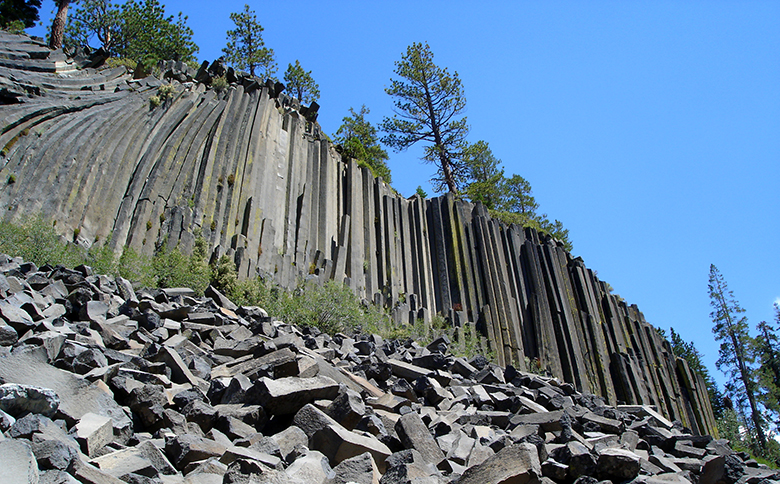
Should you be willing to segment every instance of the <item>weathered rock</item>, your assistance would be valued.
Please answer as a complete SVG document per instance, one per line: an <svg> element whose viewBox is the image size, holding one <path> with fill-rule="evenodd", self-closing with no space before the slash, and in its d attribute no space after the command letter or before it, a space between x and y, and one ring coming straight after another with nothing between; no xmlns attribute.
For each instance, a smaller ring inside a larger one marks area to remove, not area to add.
<svg viewBox="0 0 780 484"><path fill-rule="evenodd" d="M472 467L465 471L458 484L478 484L489 483L502 484L534 482L542 476L541 467L536 449L533 445L525 443L505 448L479 465Z"/></svg>
<svg viewBox="0 0 780 484"><path fill-rule="evenodd" d="M193 462L207 459L211 457L221 457L227 447L212 440L189 434L183 434L167 439L165 445L165 453L177 469L182 470L187 465Z"/></svg>
<svg viewBox="0 0 780 484"><path fill-rule="evenodd" d="M51 389L28 385L24 385L12 383L7 383L0 386L0 409L13 416L21 416L27 413L36 413L49 417L53 417L59 407L60 400L56 393Z"/></svg>
<svg viewBox="0 0 780 484"><path fill-rule="evenodd" d="M627 450L616 448L608 448L603 450L599 453L596 472L600 479L609 479L615 481L624 481L633 479L639 474L640 468L640 457L632 452Z"/></svg>
<svg viewBox="0 0 780 484"><path fill-rule="evenodd" d="M321 452L309 450L303 455L298 457L284 470L290 482L303 484L324 483L332 471L327 458Z"/></svg>
<svg viewBox="0 0 780 484"><path fill-rule="evenodd" d="M24 483L37 484L39 481L39 470L35 457L29 443L19 440L0 440L0 468L3 470L0 474L0 482L11 484Z"/></svg>
<svg viewBox="0 0 780 484"><path fill-rule="evenodd" d="M288 377L275 380L265 377L259 379L247 394L247 399L258 402L264 407L266 411L274 415L285 415L294 414L307 404L320 399L332 399L337 396L339 387L335 381L327 377L318 376L310 378L302 378Z"/></svg>
<svg viewBox="0 0 780 484"><path fill-rule="evenodd" d="M380 474L376 464L370 452L366 452L342 461L332 470L332 475L325 480L325 484L346 484L350 483L361 484L379 484Z"/></svg>
<svg viewBox="0 0 780 484"><path fill-rule="evenodd" d="M75 426L76 433L76 437L81 446L82 451L90 457L94 456L98 451L113 440L113 431L112 422L110 418L92 413L85 413Z"/></svg>
<svg viewBox="0 0 780 484"><path fill-rule="evenodd" d="M374 438L352 432L336 424L330 424L316 432L310 439L311 448L319 451L326 455L331 463L336 465L342 461L369 451L381 473L385 470L385 460L392 453L386 445Z"/></svg>
<svg viewBox="0 0 780 484"><path fill-rule="evenodd" d="M63 442L56 440L45 440L32 443L32 449L40 469L47 470L67 470L75 460L79 458L77 450Z"/></svg>
<svg viewBox="0 0 780 484"><path fill-rule="evenodd" d="M395 429L399 437L405 448L417 450L427 462L431 462L435 465L444 460L445 456L441 450L418 414L411 412L399 418L395 425Z"/></svg>

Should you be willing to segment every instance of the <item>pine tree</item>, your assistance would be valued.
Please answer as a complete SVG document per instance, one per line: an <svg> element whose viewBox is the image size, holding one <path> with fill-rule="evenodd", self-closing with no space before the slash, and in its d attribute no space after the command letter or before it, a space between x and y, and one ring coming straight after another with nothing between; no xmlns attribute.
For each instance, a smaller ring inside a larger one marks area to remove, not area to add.
<svg viewBox="0 0 780 484"><path fill-rule="evenodd" d="M384 90L394 98L395 114L392 118L384 118L380 128L388 134L381 141L397 151L403 151L418 142L428 143L424 150L423 160L436 166L438 170L431 180L435 191L447 190L458 193L467 173L462 159L468 127L466 117L460 117L465 109L466 101L458 73L450 74L446 68L442 69L432 62L434 55L427 43L415 43L408 47L401 60L395 63L395 73L400 79L391 79L391 85Z"/></svg>
<svg viewBox="0 0 780 484"><path fill-rule="evenodd" d="M343 117L343 122L334 135L334 141L343 147L343 156L348 159L356 159L358 163L369 167L374 175L383 178L385 182L391 183L391 172L386 162L389 158L387 152L378 144L377 130L365 117L370 111L364 104L358 113L350 107L350 116Z"/></svg>
<svg viewBox="0 0 780 484"><path fill-rule="evenodd" d="M277 69L273 49L266 48L262 37L263 27L258 23L256 13L245 3L244 11L239 13L231 13L230 18L237 27L227 31L227 46L222 50L225 54L225 60L230 64L239 69L249 69L250 74L254 77L256 68L260 77L273 80Z"/></svg>
<svg viewBox="0 0 780 484"><path fill-rule="evenodd" d="M39 20L39 9L41 5L41 0L3 0L0 4L0 27L7 28L17 24L23 28L29 28L34 26L35 22Z"/></svg>
<svg viewBox="0 0 780 484"><path fill-rule="evenodd" d="M464 195L473 202L480 202L490 210L503 210L504 201L507 197L507 181L504 175L504 169L499 166L500 160L495 157L485 141L480 140L476 143L468 145L464 152L464 163L467 169L468 178L467 184L464 190Z"/></svg>
<svg viewBox="0 0 780 484"><path fill-rule="evenodd" d="M314 80L310 71L306 71L301 67L300 63L297 59L294 64L289 64L283 78L286 85L286 89L302 103L307 105L317 101L320 94L318 85Z"/></svg>
<svg viewBox="0 0 780 484"><path fill-rule="evenodd" d="M57 10L52 22L49 41L49 47L54 50L61 48L63 43L64 31L67 20L68 11L70 0L55 0Z"/></svg>
<svg viewBox="0 0 780 484"><path fill-rule="evenodd" d="M777 337L776 333L780 324L780 307L776 302L774 306L776 311L775 325L763 321L757 325L758 335L755 340L755 351L759 360L758 375L758 381L760 388L760 398L763 405L774 413L776 417L780 414L780 338Z"/></svg>
<svg viewBox="0 0 780 484"><path fill-rule="evenodd" d="M751 365L755 361L752 353L753 341L748 332L747 318L742 315L745 311L736 300L722 275L715 266L711 264L708 284L710 301L713 310L710 315L714 324L712 331L720 344L719 357L715 366L731 378L725 390L741 408L745 408L745 399L749 410L749 417L761 448L766 448L766 439L763 428L764 424L756 398L757 386Z"/></svg>

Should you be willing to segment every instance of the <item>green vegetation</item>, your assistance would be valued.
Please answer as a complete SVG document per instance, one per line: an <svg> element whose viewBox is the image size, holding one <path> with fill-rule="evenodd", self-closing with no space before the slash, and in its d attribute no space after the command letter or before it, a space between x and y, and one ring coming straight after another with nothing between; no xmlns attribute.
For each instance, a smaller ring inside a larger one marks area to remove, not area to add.
<svg viewBox="0 0 780 484"><path fill-rule="evenodd" d="M0 28L7 30L13 33L18 33L26 28L34 27L35 22L39 21L39 15L38 11L41 5L41 0L3 0L0 4Z"/></svg>
<svg viewBox="0 0 780 484"><path fill-rule="evenodd" d="M465 108L466 101L458 73L450 74L446 68L442 69L432 62L434 56L428 44L415 43L408 47L405 55L395 63L395 73L400 79L391 79L391 85L384 90L393 97L396 114L391 118L384 118L381 127L387 134L381 141L397 151L403 151L420 141L426 143L423 160L436 166L438 171L431 179L435 191L439 192L445 189L457 194L465 176L465 167L462 160L468 127L466 118L461 116Z"/></svg>
<svg viewBox="0 0 780 484"><path fill-rule="evenodd" d="M507 224L514 224L535 229L540 232L548 234L562 241L567 250L572 251L573 247L568 235L568 231L559 220L550 222L546 214L537 213L539 207L533 195L530 183L520 175L515 174L508 178L504 174L504 169L500 167L501 160L495 158L486 141L480 141L469 145L464 151L464 162L467 172L463 195L473 202L481 202L490 212L492 216Z"/></svg>
<svg viewBox="0 0 780 484"><path fill-rule="evenodd" d="M237 69L247 69L253 77L258 69L257 75L264 78L273 79L277 70L277 66L272 49L266 47L262 37L263 27L258 23L255 11L245 4L243 12L230 14L230 18L237 28L227 31L227 44L223 51L225 55L225 61Z"/></svg>
<svg viewBox="0 0 780 484"><path fill-rule="evenodd" d="M194 33L186 24L187 18L180 11L176 17L166 15L164 6L157 0L128 0L119 6L108 0L81 0L72 14L65 30L64 42L66 46L73 47L88 45L95 47L103 47L111 56L141 63L145 71L150 71L160 60L177 59L187 62L195 62L195 55L199 49L192 39Z"/></svg>
<svg viewBox="0 0 780 484"><path fill-rule="evenodd" d="M297 59L294 65L289 63L283 77L286 86L286 90L303 104L307 105L318 100L320 93L318 85L314 80L310 71L306 71L301 67L300 63Z"/></svg>
<svg viewBox="0 0 780 484"><path fill-rule="evenodd" d="M214 90L218 92L222 92L228 89L229 84L225 76L220 76L212 79L211 86Z"/></svg>
<svg viewBox="0 0 780 484"><path fill-rule="evenodd" d="M364 166L369 168L375 177L381 177L386 183L391 183L391 173L387 164L388 156L387 152L380 146L376 128L364 118L370 111L364 104L358 113L350 107L350 116L343 117L342 124L333 136L334 141L342 146L342 156L347 159L356 159L360 167Z"/></svg>
<svg viewBox="0 0 780 484"><path fill-rule="evenodd" d="M712 331L720 345L716 367L728 377L724 393L720 391L701 361L701 356L692 343L685 343L675 331L671 329L671 342L674 353L686 359L692 369L704 378L717 422L720 437L730 439L733 449L747 451L758 461L776 467L780 464L780 443L766 435L776 431L780 422L780 392L777 384L780 379L780 345L776 333L780 320L780 307L775 303L775 322L771 324L764 321L757 325L757 337L751 336L744 308L740 306L719 270L711 264L708 287L710 302L713 309L710 314L713 324Z"/></svg>
<svg viewBox="0 0 780 484"><path fill-rule="evenodd" d="M68 242L54 231L54 223L38 215L18 223L0 222L0 253L19 256L40 266L45 264L72 267L82 264L90 265L97 273L123 276L139 287L190 287L200 294L211 283L236 303L242 305L260 305L276 317L287 322L305 326L314 326L327 333L371 331L384 335L392 334L399 327L390 323L387 314L370 304L363 304L347 286L331 281L321 286L315 283L301 281L293 291L285 291L271 282L258 278L246 280L238 280L234 262L224 255L212 266L208 265L207 242L201 237L197 237L192 255L184 255L178 248L170 248L165 241L152 257L141 255L131 248L125 248L119 256L106 246L95 245L88 251ZM425 331L420 327L402 326L399 334L405 337L418 335L426 341L432 340L437 333ZM443 319L434 319L433 331L444 331ZM462 345L465 351L475 345Z"/></svg>
<svg viewBox="0 0 780 484"><path fill-rule="evenodd" d="M726 392L733 400L741 414L750 418L744 421L750 430L757 438L758 445L754 450L765 447L767 441L764 431L764 420L759 409L756 398L757 384L754 374L751 368L755 361L755 354L751 347L752 341L744 312L728 287L724 278L715 266L711 265L708 285L711 304L713 310L710 315L714 324L712 328L716 341L720 342L719 357L715 366L729 376L729 381L726 385Z"/></svg>

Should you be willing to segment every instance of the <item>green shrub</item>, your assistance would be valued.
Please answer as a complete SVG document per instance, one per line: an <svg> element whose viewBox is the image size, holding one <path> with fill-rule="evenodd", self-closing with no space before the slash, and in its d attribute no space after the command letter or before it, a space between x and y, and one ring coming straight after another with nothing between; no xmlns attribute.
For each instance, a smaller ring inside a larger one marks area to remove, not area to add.
<svg viewBox="0 0 780 484"><path fill-rule="evenodd" d="M52 222L39 215L22 219L19 223L0 222L0 252L13 256L20 256L26 261L30 261L39 266L46 264L56 265L58 264L71 267L78 265L83 262L84 258L83 250L75 246L69 244L55 232Z"/></svg>
<svg viewBox="0 0 780 484"><path fill-rule="evenodd" d="M14 173L10 174L7 180L7 184L14 184L16 181L16 177Z"/></svg>
<svg viewBox="0 0 780 484"><path fill-rule="evenodd" d="M229 86L229 84L225 76L220 76L212 79L211 86L214 90L218 92L222 92L226 90Z"/></svg>
<svg viewBox="0 0 780 484"><path fill-rule="evenodd" d="M14 20L7 23L3 28L5 30L12 34L23 34L25 30L25 25L23 21L19 20Z"/></svg>
<svg viewBox="0 0 780 484"><path fill-rule="evenodd" d="M110 57L106 60L104 65L108 68L112 68L122 66L126 68L130 72L134 71L137 66L137 62L134 60L126 58Z"/></svg>
<svg viewBox="0 0 780 484"><path fill-rule="evenodd" d="M149 98L150 106L150 108L153 109L159 106L162 102L162 101L159 96L155 95L154 95Z"/></svg>
<svg viewBox="0 0 780 484"><path fill-rule="evenodd" d="M171 84L166 84L159 87L157 92L157 96L164 102L170 99L172 99L175 93L175 86Z"/></svg>
<svg viewBox="0 0 780 484"><path fill-rule="evenodd" d="M141 287L154 287L156 283L156 279L152 262L152 258L139 253L130 247L125 247L118 261L118 272L120 276L132 282L134 286Z"/></svg>
<svg viewBox="0 0 780 484"><path fill-rule="evenodd" d="M157 287L165 288L176 287L187 287L192 289L198 294L202 294L209 283L211 274L206 257L205 241L201 238L196 240L195 248L190 256L184 255L179 248L169 249L166 241L152 258L152 268Z"/></svg>
<svg viewBox="0 0 780 484"><path fill-rule="evenodd" d="M316 327L322 331L331 334L358 331L375 326L386 316L372 306L365 307L348 287L331 280L321 286L311 281L301 281L293 292L285 292L277 289L255 285L249 287L247 292L255 291L268 299L260 303L269 313L288 323Z"/></svg>

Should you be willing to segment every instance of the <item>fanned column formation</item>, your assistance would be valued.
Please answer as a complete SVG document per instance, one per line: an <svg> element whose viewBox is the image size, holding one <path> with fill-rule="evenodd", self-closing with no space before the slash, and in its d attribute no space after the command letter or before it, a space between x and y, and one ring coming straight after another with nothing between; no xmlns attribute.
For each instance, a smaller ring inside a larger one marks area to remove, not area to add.
<svg viewBox="0 0 780 484"><path fill-rule="evenodd" d="M303 279L346 282L359 296L389 309L397 323L407 323L441 314L447 318L456 336L466 332L481 335L483 348L492 350L500 364L543 372L573 384L576 389L600 395L610 404L649 404L698 433L710 433L716 429L703 380L679 360L638 309L609 292L605 283L554 239L517 226L507 226L490 217L484 207L446 196L431 199L405 198L353 160L344 160L321 132L313 109L304 107L271 84L243 78L220 93L198 82L186 66L170 62L163 66L164 78L135 79L123 69L76 68L74 62L26 37L0 32L0 184L0 205L4 218L14 220L36 212L56 220L59 233L83 246L106 243L119 252L125 246L150 255L164 245L190 253L197 237L204 237L214 256L229 255L236 263L241 277L268 276L289 289Z"/></svg>

